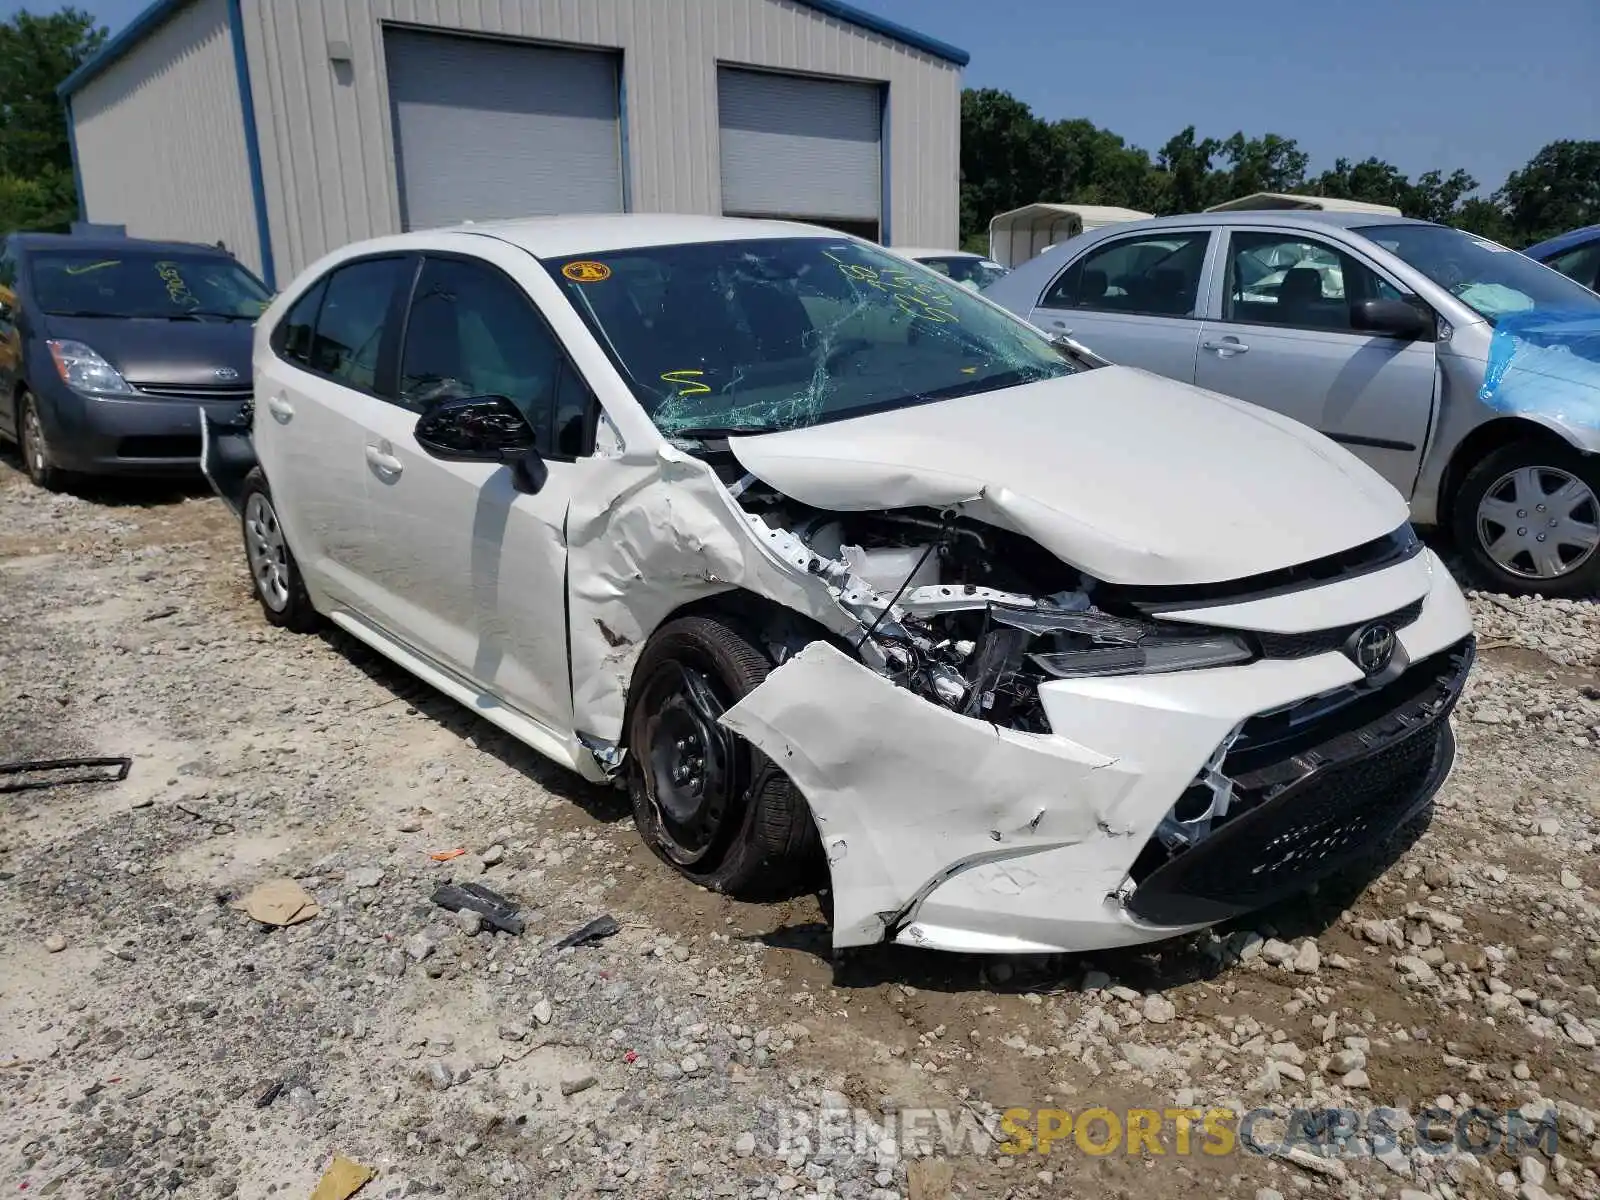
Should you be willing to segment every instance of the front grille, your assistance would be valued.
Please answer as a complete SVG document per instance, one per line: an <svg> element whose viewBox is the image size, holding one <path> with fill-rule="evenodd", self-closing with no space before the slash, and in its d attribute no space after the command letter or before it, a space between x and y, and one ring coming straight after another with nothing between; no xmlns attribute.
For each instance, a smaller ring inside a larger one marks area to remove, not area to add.
<svg viewBox="0 0 1600 1200"><path fill-rule="evenodd" d="M1242 735L1222 765L1222 772L1235 782L1234 800L1227 816L1191 848L1169 854L1154 838L1141 856L1137 886L1126 902L1129 912L1158 926L1217 922L1273 903L1371 851L1427 801L1448 771L1455 751L1448 720L1470 668L1474 647L1470 637L1457 646L1414 665L1394 686L1373 693L1383 701L1375 716L1369 703L1342 707L1294 738L1250 745Z"/></svg>
<svg viewBox="0 0 1600 1200"><path fill-rule="evenodd" d="M199 435L140 435L121 438L117 444L117 457L128 459L192 458L198 461L201 453L201 440Z"/></svg>
<svg viewBox="0 0 1600 1200"><path fill-rule="evenodd" d="M202 401L241 401L252 398L253 388L248 384L232 384L222 385L142 383L134 385L139 392L153 397Z"/></svg>
<svg viewBox="0 0 1600 1200"><path fill-rule="evenodd" d="M1373 623L1387 624L1397 632L1415 622L1421 615L1424 600L1420 599L1385 616L1328 629L1301 633L1255 633L1265 658L1295 659L1340 650L1357 631Z"/></svg>

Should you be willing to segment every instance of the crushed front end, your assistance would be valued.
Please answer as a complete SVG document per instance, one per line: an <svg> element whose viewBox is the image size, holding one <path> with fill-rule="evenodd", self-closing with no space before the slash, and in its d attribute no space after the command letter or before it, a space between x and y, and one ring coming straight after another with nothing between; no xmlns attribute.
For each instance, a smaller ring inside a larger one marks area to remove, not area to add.
<svg viewBox="0 0 1600 1200"><path fill-rule="evenodd" d="M842 514L805 510L757 487L739 498L753 529L784 558L825 581L861 632L829 642L772 647L781 666L722 720L773 758L804 793L820 828L832 871L836 947L887 940L971 952L1081 951L1163 938L1269 904L1371 851L1424 805L1449 772L1454 750L1447 722L1473 658L1470 616L1453 579L1407 528L1336 557L1225 585L1118 587L1087 578L1017 533L927 509Z"/></svg>

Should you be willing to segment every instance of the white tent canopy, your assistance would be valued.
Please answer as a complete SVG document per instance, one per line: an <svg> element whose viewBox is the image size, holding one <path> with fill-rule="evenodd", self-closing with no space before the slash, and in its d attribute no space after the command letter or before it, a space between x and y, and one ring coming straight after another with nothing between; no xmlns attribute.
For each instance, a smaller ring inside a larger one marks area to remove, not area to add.
<svg viewBox="0 0 1600 1200"><path fill-rule="evenodd" d="M1369 213L1381 215L1401 216L1401 210L1393 206L1329 197L1310 196L1284 193L1260 192L1210 206L1206 211L1299 210L1313 210Z"/></svg>
<svg viewBox="0 0 1600 1200"><path fill-rule="evenodd" d="M990 258L1008 268L1013 268L1030 259L1046 248L1088 230L1115 223L1146 219L1152 214L1114 206L1036 203L998 215L991 220L989 228Z"/></svg>

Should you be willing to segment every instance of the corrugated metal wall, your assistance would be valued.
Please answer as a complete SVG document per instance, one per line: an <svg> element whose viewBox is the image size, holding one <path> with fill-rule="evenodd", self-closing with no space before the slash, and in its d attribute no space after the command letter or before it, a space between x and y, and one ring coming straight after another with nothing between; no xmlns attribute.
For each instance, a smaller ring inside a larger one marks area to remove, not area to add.
<svg viewBox="0 0 1600 1200"><path fill-rule="evenodd" d="M243 13L275 258L282 281L325 252L351 241L398 231L400 223L380 21L388 21L622 50L624 67L626 155L633 211L721 212L717 108L717 64L748 65L889 83L888 144L889 237L900 244L955 245L958 228L960 70L953 63L786 0L321 0L320 4L247 0ZM349 45L349 63L331 61L329 43Z"/></svg>
<svg viewBox="0 0 1600 1200"><path fill-rule="evenodd" d="M225 0L194 0L70 99L86 212L90 221L125 225L130 235L208 242L220 240L254 271L262 270L235 62Z"/></svg>

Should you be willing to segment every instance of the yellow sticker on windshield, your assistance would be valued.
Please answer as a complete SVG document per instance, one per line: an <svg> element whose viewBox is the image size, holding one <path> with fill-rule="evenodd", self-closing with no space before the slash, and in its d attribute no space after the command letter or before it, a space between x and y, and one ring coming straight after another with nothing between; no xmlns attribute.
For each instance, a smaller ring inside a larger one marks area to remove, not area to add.
<svg viewBox="0 0 1600 1200"><path fill-rule="evenodd" d="M114 267L120 265L120 260L106 260L75 267L69 266L65 268L65 274L76 276L109 267Z"/></svg>
<svg viewBox="0 0 1600 1200"><path fill-rule="evenodd" d="M591 261L577 261L565 265L562 270L563 275L570 280L582 283L590 283L603 281L609 278L611 274L610 268L602 263Z"/></svg>

